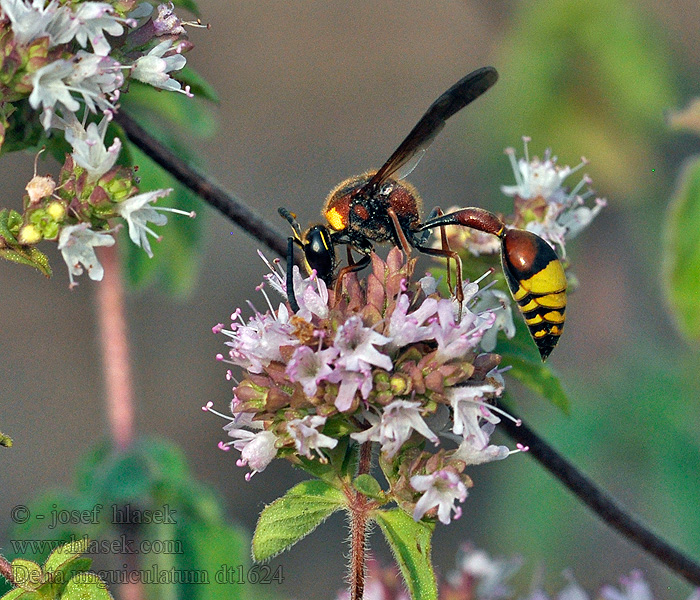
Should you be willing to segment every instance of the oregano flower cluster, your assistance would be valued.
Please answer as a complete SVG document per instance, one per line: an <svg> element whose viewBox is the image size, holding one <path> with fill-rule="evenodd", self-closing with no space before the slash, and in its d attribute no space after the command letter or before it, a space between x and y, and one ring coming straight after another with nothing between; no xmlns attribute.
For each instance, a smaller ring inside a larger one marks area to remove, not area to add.
<svg viewBox="0 0 700 600"><path fill-rule="evenodd" d="M136 0L113 0L109 2L44 0L0 0L0 151L34 148L56 136L62 137L70 148L58 177L35 175L26 187L22 211L0 210L0 256L50 273L47 259L35 246L42 240L56 241L68 268L71 286L75 285L74 277L86 271L91 279L100 280L103 274L94 247L114 245L114 219L126 222L131 240L152 256L149 237L159 238L148 224L163 225L167 220L163 212L174 210L152 207L153 202L172 191L166 188L140 193L134 170L118 164L123 142L117 137L106 139L108 127L119 107L119 99L132 80L191 96L189 89L171 76L186 65L185 52L191 49L183 22L175 15L172 4L136 4Z"/></svg>

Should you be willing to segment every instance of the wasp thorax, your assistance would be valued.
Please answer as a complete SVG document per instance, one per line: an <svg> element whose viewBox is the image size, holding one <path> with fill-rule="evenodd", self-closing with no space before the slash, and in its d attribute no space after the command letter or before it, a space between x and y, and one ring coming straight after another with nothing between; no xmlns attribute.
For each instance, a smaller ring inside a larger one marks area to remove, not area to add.
<svg viewBox="0 0 700 600"><path fill-rule="evenodd" d="M337 231L341 231L347 228L349 223L349 216L351 204L359 191L367 184L374 172L371 171L366 173L346 179L336 186L329 194L323 209L322 214L328 222L331 228Z"/></svg>

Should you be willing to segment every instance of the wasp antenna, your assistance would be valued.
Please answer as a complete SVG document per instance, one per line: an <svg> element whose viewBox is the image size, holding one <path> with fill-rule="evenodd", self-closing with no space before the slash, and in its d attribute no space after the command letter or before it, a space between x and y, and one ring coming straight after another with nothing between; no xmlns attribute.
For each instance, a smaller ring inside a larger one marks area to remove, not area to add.
<svg viewBox="0 0 700 600"><path fill-rule="evenodd" d="M278 213L289 222L290 226L291 226L296 238L299 240L301 239L301 228L296 218L296 214L289 211L283 207L278 208Z"/></svg>

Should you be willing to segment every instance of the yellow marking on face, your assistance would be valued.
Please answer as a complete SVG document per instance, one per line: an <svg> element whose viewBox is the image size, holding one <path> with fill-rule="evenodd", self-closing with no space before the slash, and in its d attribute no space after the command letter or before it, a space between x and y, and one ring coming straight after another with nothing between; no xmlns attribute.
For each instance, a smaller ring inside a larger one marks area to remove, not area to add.
<svg viewBox="0 0 700 600"><path fill-rule="evenodd" d="M338 231L345 229L346 225L345 221L343 217L335 208L331 208L325 212L325 216L331 228Z"/></svg>
<svg viewBox="0 0 700 600"><path fill-rule="evenodd" d="M528 279L520 281L520 285L530 292L539 295L563 292L566 288L566 277L561 263L557 260L552 260L547 266Z"/></svg>

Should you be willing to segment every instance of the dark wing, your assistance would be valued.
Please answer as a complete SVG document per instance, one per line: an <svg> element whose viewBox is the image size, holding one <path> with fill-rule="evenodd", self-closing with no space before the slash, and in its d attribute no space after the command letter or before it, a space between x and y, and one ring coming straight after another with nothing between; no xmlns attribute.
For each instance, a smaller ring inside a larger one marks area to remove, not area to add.
<svg viewBox="0 0 700 600"><path fill-rule="evenodd" d="M498 72L492 67L483 67L472 72L452 86L435 101L391 156L363 188L364 193L374 190L389 178L402 179L408 175L415 167L426 150L445 125L446 120L484 93L498 80Z"/></svg>

